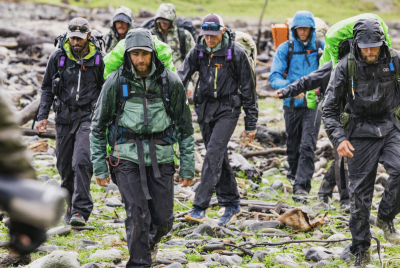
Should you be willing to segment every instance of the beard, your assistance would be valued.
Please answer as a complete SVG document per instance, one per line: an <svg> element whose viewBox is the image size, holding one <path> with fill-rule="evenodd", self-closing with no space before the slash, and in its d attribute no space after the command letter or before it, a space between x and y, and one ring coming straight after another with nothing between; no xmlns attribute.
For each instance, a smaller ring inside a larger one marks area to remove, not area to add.
<svg viewBox="0 0 400 268"><path fill-rule="evenodd" d="M88 46L89 40L87 40L84 44L83 46L73 46L73 48L74 52L78 54L80 53Z"/></svg>
<svg viewBox="0 0 400 268"><path fill-rule="evenodd" d="M373 56L370 54L365 54L361 53L362 57L362 59L365 63L369 64L373 64L377 62L378 62L379 57L380 55L380 51L373 57L375 58L368 58L368 56Z"/></svg>

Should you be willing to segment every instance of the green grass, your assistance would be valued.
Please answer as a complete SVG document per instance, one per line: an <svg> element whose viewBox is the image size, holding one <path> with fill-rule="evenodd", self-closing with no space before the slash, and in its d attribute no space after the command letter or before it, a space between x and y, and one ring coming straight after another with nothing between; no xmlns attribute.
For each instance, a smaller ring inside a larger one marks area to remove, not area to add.
<svg viewBox="0 0 400 268"><path fill-rule="evenodd" d="M283 21L287 18L292 17L295 12L299 10L309 10L316 16L321 18L331 24L343 19L363 13L371 12L379 15L385 20L399 20L398 16L400 9L400 0L393 0L395 7L391 12L385 13L379 12L373 1L346 0L268 0L266 11L263 18L266 21ZM226 19L233 20L239 17L247 17L249 22L256 23L261 13L265 0L227 0L223 1L207 0L170 0L169 2L175 5L178 15L191 16L202 16L213 12L221 15ZM143 7L151 10L156 11L160 4L165 3L165 0L154 0L144 3L140 1L126 0L117 0L113 1L101 0L94 0L82 1L70 0L71 4L90 7L106 7L111 4L115 7L123 5L132 9L134 13L138 13L139 9ZM62 0L37 0L37 2L49 3L60 3Z"/></svg>

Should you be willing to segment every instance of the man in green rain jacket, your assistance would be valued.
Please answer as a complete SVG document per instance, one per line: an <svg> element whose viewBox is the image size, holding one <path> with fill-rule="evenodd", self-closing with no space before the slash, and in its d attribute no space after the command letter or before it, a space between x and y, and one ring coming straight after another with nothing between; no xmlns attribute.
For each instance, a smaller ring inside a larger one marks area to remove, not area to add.
<svg viewBox="0 0 400 268"><path fill-rule="evenodd" d="M110 179L106 161L106 153L107 139L112 148L108 161L112 168L124 202L127 215L125 223L130 257L126 267L149 267L156 261L157 245L161 238L171 230L173 222L173 176L175 172L173 143L178 140L180 151L180 176L186 180L194 179L194 142L191 115L183 86L178 76L164 66L158 58L151 32L145 29L135 29L128 32L125 43L125 51L123 67L122 71L115 71L108 76L101 93L93 117L91 138L91 149L94 174L99 185L105 186Z"/></svg>

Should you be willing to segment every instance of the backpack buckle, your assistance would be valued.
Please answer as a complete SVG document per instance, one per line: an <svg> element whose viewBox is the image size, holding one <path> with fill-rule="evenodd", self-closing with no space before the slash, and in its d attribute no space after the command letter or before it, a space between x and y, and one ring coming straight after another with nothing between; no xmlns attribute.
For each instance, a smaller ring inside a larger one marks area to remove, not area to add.
<svg viewBox="0 0 400 268"><path fill-rule="evenodd" d="M223 68L223 64L215 64L217 68L218 69L222 69Z"/></svg>
<svg viewBox="0 0 400 268"><path fill-rule="evenodd" d="M308 55L309 54L311 53L311 50L308 50L306 51Z"/></svg>

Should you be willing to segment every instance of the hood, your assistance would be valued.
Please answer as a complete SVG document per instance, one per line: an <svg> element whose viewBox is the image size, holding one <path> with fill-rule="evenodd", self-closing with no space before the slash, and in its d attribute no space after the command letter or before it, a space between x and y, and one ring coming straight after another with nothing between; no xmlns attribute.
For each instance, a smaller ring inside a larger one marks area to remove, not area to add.
<svg viewBox="0 0 400 268"><path fill-rule="evenodd" d="M310 33L311 35L311 39L315 40L316 36L315 31L315 25L314 16L311 12L307 11L300 11L296 12L293 18L292 27L291 25L292 38L300 42L301 42L297 37L297 35L295 29L297 27L310 27L312 28Z"/></svg>
<svg viewBox="0 0 400 268"><path fill-rule="evenodd" d="M376 18L369 18L363 19L358 20L354 26L353 31L354 41L356 46L361 48L376 47L386 44L384 31L382 26Z"/></svg>
<svg viewBox="0 0 400 268"><path fill-rule="evenodd" d="M113 19L113 23L115 22L118 17L120 17L120 15L124 15L129 18L127 19L131 21L124 21L127 23L131 26L133 22L133 15L132 10L124 6L119 6L121 7L117 8L114 14Z"/></svg>
<svg viewBox="0 0 400 268"><path fill-rule="evenodd" d="M155 17L155 27L157 31L162 31L160 25L156 21L160 18L166 19L172 22L172 26L169 30L177 31L177 18L174 4L166 3L165 4L161 4L156 13Z"/></svg>
<svg viewBox="0 0 400 268"><path fill-rule="evenodd" d="M142 28L132 29L132 30L128 31L125 41L124 65L124 76L127 75L127 79L132 73L132 66L128 51L130 49L134 47L148 47L152 49L152 60L157 70L161 70L161 74L164 69L164 65L162 63L158 58L158 56L152 35L152 33L147 29Z"/></svg>

